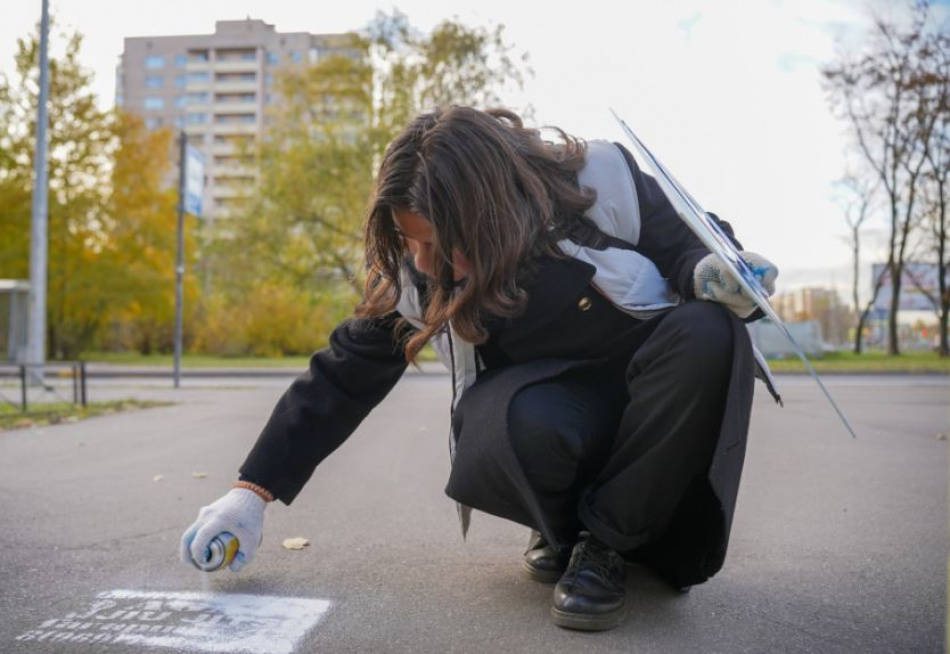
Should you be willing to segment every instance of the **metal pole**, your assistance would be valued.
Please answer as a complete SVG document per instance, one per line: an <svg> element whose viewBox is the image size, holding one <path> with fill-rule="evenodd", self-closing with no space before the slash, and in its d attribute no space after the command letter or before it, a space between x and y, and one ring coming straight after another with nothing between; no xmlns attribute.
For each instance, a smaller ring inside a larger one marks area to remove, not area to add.
<svg viewBox="0 0 950 654"><path fill-rule="evenodd" d="M22 410L25 414L27 410L27 380L26 365L21 364L20 367L21 395L21 402Z"/></svg>
<svg viewBox="0 0 950 654"><path fill-rule="evenodd" d="M180 380L182 349L183 293L184 258L184 218L186 153L187 141L185 132L181 129L179 137L180 145L178 203L176 271L175 304L174 349L173 377L174 381L174 388L180 388Z"/></svg>
<svg viewBox="0 0 950 654"><path fill-rule="evenodd" d="M39 88L34 165L34 183L32 200L30 273L30 324L27 362L38 364L32 376L35 381L42 383L46 351L45 347L48 250L48 206L47 139L49 80L48 42L49 20L48 0L42 0L39 73Z"/></svg>
<svg viewBox="0 0 950 654"><path fill-rule="evenodd" d="M81 405L86 408L87 405L87 375L86 362L81 360L80 365L80 376L81 398Z"/></svg>

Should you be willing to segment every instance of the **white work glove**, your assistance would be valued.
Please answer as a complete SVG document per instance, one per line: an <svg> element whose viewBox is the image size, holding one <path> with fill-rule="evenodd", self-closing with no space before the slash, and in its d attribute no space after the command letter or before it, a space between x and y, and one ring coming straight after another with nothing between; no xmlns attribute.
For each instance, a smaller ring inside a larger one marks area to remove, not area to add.
<svg viewBox="0 0 950 654"><path fill-rule="evenodd" d="M183 562L194 567L194 561L206 560L206 553L213 538L223 532L229 532L239 540L239 549L229 567L232 572L237 572L252 561L256 550L262 541L265 500L250 490L242 488L235 488L213 503L200 509L197 521L189 527L182 537L180 554Z"/></svg>
<svg viewBox="0 0 950 654"><path fill-rule="evenodd" d="M755 301L741 288L737 279L726 268L718 256L712 253L701 259L694 269L693 287L695 298L718 302L726 306L741 318L745 319L754 313L757 308ZM749 266L770 297L775 291L775 280L778 274L778 268L763 256L754 253L745 251L738 253Z"/></svg>

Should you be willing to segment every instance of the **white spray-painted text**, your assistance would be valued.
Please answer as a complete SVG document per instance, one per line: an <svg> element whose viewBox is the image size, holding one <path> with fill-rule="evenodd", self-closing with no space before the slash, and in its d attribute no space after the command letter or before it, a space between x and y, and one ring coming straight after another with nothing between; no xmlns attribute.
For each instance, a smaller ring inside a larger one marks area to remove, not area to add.
<svg viewBox="0 0 950 654"><path fill-rule="evenodd" d="M297 643L328 611L331 602L322 599L234 594L174 592L145 592L118 590L101 593L85 610L68 613L64 617L46 620L36 628L17 636L17 641L88 643L122 643L134 645L169 647L208 653L291 654Z"/></svg>

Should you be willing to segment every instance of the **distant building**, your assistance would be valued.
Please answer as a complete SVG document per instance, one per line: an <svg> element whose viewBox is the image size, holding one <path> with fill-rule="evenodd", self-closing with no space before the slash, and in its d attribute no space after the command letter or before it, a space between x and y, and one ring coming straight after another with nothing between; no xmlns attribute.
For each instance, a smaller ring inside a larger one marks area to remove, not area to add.
<svg viewBox="0 0 950 654"><path fill-rule="evenodd" d="M819 338L834 345L848 342L848 330L854 325L853 314L849 307L841 303L837 291L831 289L810 287L780 294L772 298L772 304L779 316L787 323L796 323L810 321L816 321L819 328Z"/></svg>
<svg viewBox="0 0 950 654"><path fill-rule="evenodd" d="M266 125L266 108L280 100L274 90L274 75L281 67L305 64L333 54L351 54L349 36L342 34L278 33L274 26L259 20L216 21L214 34L126 38L117 73L116 102L122 109L142 115L148 128L183 128L190 144L198 146L205 155L206 188L203 200L203 212L207 218L227 218L231 204L241 191L254 183L254 171L238 157L244 145L263 137Z"/></svg>

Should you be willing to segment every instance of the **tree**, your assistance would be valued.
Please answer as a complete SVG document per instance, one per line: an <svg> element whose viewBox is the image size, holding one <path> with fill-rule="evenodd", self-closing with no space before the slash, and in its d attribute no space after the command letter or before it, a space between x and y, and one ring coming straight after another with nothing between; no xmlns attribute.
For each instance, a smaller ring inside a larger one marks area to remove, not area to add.
<svg viewBox="0 0 950 654"><path fill-rule="evenodd" d="M515 56L513 47L506 42L503 25L490 29L468 27L455 20L446 20L438 24L429 35L421 34L411 26L405 14L395 11L390 15L380 12L364 31L375 72L376 95L374 123L382 132L386 144L420 111L457 104L487 108L501 104L504 91L511 86L521 88L526 76L531 74L527 52Z"/></svg>
<svg viewBox="0 0 950 654"><path fill-rule="evenodd" d="M355 268L361 243L358 230L360 214L371 189L374 136L365 126L372 102L372 71L364 60L335 55L308 67L288 70L278 80L277 90L283 101L269 117L272 126L256 154L245 152L246 161L258 160L258 181L255 192L246 199L244 211L233 220L233 239L224 242L231 254L231 269L238 274L228 280L245 289L257 282L276 282L299 288L334 280L345 282L357 290L359 284Z"/></svg>
<svg viewBox="0 0 950 654"><path fill-rule="evenodd" d="M869 315L877 299L885 277L882 273L873 282L873 289L871 297L862 310L860 301L859 284L860 280L861 244L860 233L872 213L877 186L852 174L847 174L840 183L848 195L844 205L845 219L849 229L848 242L852 250L852 302L857 320L853 350L855 354L861 354L863 349L863 331Z"/></svg>
<svg viewBox="0 0 950 654"><path fill-rule="evenodd" d="M111 192L104 207L102 227L107 241L97 264L102 270L122 272L103 280L103 292L108 298L105 320L122 335L109 345L131 347L144 354L171 350L174 315L174 296L177 219L177 192L169 182L173 170L168 154L173 148L173 135L169 130L147 131L141 118L133 114L118 113L114 127L117 144L112 156ZM186 268L191 270L195 252L193 230L185 229ZM185 276L186 307L194 307L197 291L192 277Z"/></svg>
<svg viewBox="0 0 950 654"><path fill-rule="evenodd" d="M929 87L933 91L930 101L930 109L935 119L935 125L924 145L924 153L927 164L925 180L929 187L925 197L926 216L925 221L937 269L937 297L932 299L937 310L940 329L939 353L941 357L950 357L950 335L947 330L950 323L950 286L947 278L950 273L950 258L948 252L950 229L948 210L948 176L950 172L950 38L946 31L940 30L931 36L931 55L928 66L931 77Z"/></svg>
<svg viewBox="0 0 950 654"><path fill-rule="evenodd" d="M496 105L505 84L521 84L525 72L511 57L500 27L493 31L467 27L455 21L444 21L426 36L415 31L403 14L379 15L362 34L347 35L334 56L325 57L306 67L288 67L277 79L278 102L268 118L270 125L264 142L244 152L245 161L256 166L258 181L243 200L244 209L227 221L213 247L214 269L224 272L229 288L218 291L234 298L252 298L264 293L275 294L274 288L309 289L312 302L326 305L328 296L336 299L330 313L349 312L362 290L362 221L373 187L375 169L387 144L417 113L427 108L455 103L479 106Z"/></svg>
<svg viewBox="0 0 950 654"><path fill-rule="evenodd" d="M49 127L49 258L47 307L48 347L51 357L74 358L92 339L101 322L106 299L101 290L101 282L106 278L96 264L105 244L101 210L108 187L108 155L112 136L110 116L97 108L95 95L90 91L91 73L79 64L78 56L83 37L76 32L61 35L65 46L64 54L50 59ZM15 57L15 79L13 83L5 76L0 82L0 112L4 129L0 150L4 150L2 179L3 193L14 200L10 206L0 206L0 233L13 235L2 247L2 275L25 277L29 268L29 212L24 209L23 198L31 196L36 111L38 98L38 34L19 40Z"/></svg>
<svg viewBox="0 0 950 654"><path fill-rule="evenodd" d="M51 26L53 48L60 46L63 52L50 58L49 135L49 233L47 315L49 357L74 359L96 342L111 343L104 330L126 334L139 349L147 351L171 339L175 234L175 197L168 185L170 136L168 132L147 133L139 119L100 110L91 88L91 73L78 64L82 38L77 32L62 32ZM0 78L0 277L27 278L29 271L30 207L38 85L39 35L18 40L13 80Z"/></svg>
<svg viewBox="0 0 950 654"><path fill-rule="evenodd" d="M854 58L845 54L822 71L831 103L848 122L862 157L881 184L887 196L890 221L889 245L887 266L892 285L888 333L888 352L899 355L897 319L902 277L908 247L919 209L916 205L927 160L924 147L934 128L936 117L930 112L933 80L927 72L931 43L932 19L927 1L914 4L909 27L878 17L864 52Z"/></svg>

